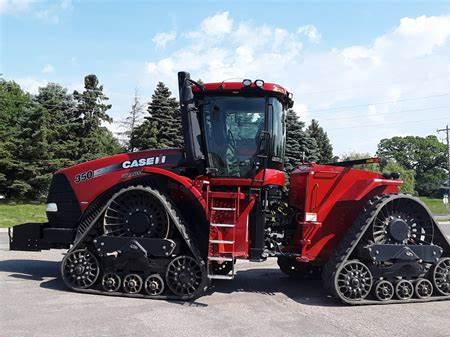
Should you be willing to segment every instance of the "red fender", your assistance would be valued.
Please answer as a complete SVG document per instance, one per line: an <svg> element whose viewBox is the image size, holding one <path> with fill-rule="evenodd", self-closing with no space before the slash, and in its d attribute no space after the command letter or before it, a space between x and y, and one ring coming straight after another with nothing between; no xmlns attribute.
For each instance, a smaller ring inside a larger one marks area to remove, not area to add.
<svg viewBox="0 0 450 337"><path fill-rule="evenodd" d="M163 168L153 167L145 167L142 171L146 173L159 175L164 176L181 184L182 185L193 194L205 210L207 206L206 202L201 193L194 184L192 180L186 177L177 174L173 172Z"/></svg>

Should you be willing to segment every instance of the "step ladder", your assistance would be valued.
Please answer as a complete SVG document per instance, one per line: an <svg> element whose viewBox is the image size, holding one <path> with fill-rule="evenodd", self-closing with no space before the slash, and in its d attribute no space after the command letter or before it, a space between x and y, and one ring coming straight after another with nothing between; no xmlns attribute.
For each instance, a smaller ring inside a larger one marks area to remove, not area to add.
<svg viewBox="0 0 450 337"><path fill-rule="evenodd" d="M234 266L235 258L236 228L239 218L239 201L244 196L240 191L240 186L236 192L227 192L211 191L208 185L207 192L207 198L209 213L210 228L207 273L209 279L215 279L230 280L234 278L235 274L235 270ZM215 274L211 267L213 262L226 262L231 263L231 272L227 275ZM224 218L228 221L219 221ZM221 250L226 250L226 252L221 252Z"/></svg>

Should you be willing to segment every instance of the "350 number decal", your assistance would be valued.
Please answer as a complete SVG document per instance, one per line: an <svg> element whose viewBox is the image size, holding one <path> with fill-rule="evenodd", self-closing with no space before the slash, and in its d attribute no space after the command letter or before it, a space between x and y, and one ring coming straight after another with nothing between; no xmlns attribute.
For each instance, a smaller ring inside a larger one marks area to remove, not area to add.
<svg viewBox="0 0 450 337"><path fill-rule="evenodd" d="M91 170L76 175L75 178L75 183L80 183L85 181L88 180L92 179L94 175L94 172Z"/></svg>

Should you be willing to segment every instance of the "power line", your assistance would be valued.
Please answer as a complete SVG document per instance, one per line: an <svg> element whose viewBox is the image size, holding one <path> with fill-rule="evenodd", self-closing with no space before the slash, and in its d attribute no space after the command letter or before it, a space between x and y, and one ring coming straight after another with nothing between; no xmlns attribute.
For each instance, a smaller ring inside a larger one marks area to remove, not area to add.
<svg viewBox="0 0 450 337"><path fill-rule="evenodd" d="M438 97L449 96L450 92L446 92L448 93L443 93L425 96L419 97L415 97L402 99L386 101L375 102L362 104L335 107L331 108L317 109L308 110L308 113L315 112L332 111L336 110L340 110L352 108L365 107L373 105L379 105L395 103L400 102L411 101L423 99L433 98Z"/></svg>
<svg viewBox="0 0 450 337"><path fill-rule="evenodd" d="M386 123L371 124L352 126L345 127L333 128L327 129L327 131L334 130L348 129L359 128L375 127L382 126L397 124L421 123L426 122L441 120L447 120L448 116L439 118L431 119L420 120L410 121L390 121Z"/></svg>
<svg viewBox="0 0 450 337"><path fill-rule="evenodd" d="M389 85L402 83L406 83L410 84L414 81L416 83L420 81L421 84L426 81L433 81L444 78L449 80L449 76L440 76L438 77L430 78L426 78L407 80L396 81L386 82L380 82L376 83L372 82L369 84L376 87ZM351 87L341 88L337 89L333 88L322 90L305 92L299 91L300 94L303 95L315 94L328 93L340 92L358 89L360 89L360 87L353 86Z"/></svg>
<svg viewBox="0 0 450 337"><path fill-rule="evenodd" d="M375 116L384 115L395 113L402 113L409 112L424 111L433 110L444 109L448 109L450 108L449 104L445 106L440 106L425 108L412 109L395 111L389 111L377 113ZM320 121L341 120L351 119L362 118L367 118L369 117L367 115L363 115L362 116L360 112L359 115L352 115L354 114L343 116L344 117L326 118L318 118L316 119Z"/></svg>

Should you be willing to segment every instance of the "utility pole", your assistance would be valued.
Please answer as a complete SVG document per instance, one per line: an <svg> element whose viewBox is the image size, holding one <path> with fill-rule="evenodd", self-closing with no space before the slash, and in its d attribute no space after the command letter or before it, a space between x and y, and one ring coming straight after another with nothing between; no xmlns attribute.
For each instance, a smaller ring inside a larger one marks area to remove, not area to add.
<svg viewBox="0 0 450 337"><path fill-rule="evenodd" d="M447 161L448 167L448 181L447 185L448 189L448 193L446 194L450 194L450 147L449 132L450 130L448 124L447 124L445 129L438 129L437 132L446 132L447 151L447 155L448 163Z"/></svg>

